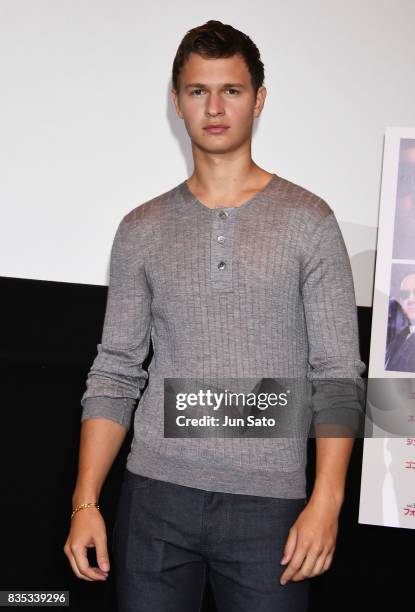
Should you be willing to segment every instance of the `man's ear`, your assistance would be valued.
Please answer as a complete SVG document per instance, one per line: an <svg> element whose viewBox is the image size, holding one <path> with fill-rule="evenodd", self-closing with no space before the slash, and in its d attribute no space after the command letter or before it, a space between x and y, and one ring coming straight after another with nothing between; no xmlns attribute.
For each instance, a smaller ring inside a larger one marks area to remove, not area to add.
<svg viewBox="0 0 415 612"><path fill-rule="evenodd" d="M265 86L261 86L258 90L256 97L256 99L254 109L254 117L258 117L261 113L264 106L265 101L267 93L266 87Z"/></svg>
<svg viewBox="0 0 415 612"><path fill-rule="evenodd" d="M178 96L177 92L173 87L171 90L171 98L175 108L176 112L179 117L183 119L183 116L181 112L179 107Z"/></svg>

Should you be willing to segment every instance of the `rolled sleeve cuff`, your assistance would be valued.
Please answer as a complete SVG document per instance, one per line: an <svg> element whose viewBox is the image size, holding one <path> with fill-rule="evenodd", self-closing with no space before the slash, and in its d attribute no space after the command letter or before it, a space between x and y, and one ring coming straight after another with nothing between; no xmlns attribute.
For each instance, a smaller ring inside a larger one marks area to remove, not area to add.
<svg viewBox="0 0 415 612"><path fill-rule="evenodd" d="M360 437L362 434L362 414L360 410L348 408L340 408L332 409L324 409L316 413L313 420L314 426L321 424L333 426L331 430L328 430L327 437L344 437L338 431L337 426L344 427L351 430L356 437Z"/></svg>
<svg viewBox="0 0 415 612"><path fill-rule="evenodd" d="M81 421L94 418L102 418L112 420L129 429L131 424L131 417L135 407L136 401L132 398L113 398L105 396L95 397L85 398L82 402L82 408Z"/></svg>

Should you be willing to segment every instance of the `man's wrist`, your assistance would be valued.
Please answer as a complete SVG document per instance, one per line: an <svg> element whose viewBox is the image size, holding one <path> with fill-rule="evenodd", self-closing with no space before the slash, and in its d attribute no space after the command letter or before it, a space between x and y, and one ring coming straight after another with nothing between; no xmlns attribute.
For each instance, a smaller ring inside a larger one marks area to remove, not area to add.
<svg viewBox="0 0 415 612"><path fill-rule="evenodd" d="M99 497L99 491L95 488L90 488L88 489L76 490L72 497L72 507L74 508L84 503L89 503L94 502L98 503Z"/></svg>
<svg viewBox="0 0 415 612"><path fill-rule="evenodd" d="M333 483L327 480L316 480L315 483L312 494L313 498L324 498L325 500L329 500L334 503L338 510L340 511L342 505L344 500L344 487L333 485Z"/></svg>

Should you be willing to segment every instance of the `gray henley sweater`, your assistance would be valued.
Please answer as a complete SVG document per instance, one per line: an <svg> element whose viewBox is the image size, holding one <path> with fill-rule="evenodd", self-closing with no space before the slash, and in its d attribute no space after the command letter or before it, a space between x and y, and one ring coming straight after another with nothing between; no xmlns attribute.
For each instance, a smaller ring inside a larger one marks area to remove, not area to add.
<svg viewBox="0 0 415 612"><path fill-rule="evenodd" d="M318 196L274 173L268 185L239 207L208 208L190 192L186 180L170 190L132 209L119 223L111 250L110 279L102 338L86 381L81 420L92 418L111 419L130 429L134 406L134 433L126 468L144 476L211 491L288 498L306 497L306 438L164 438L164 377L253 377L329 377L359 379L366 368L359 355L356 303L351 268L343 237L331 207ZM151 337L154 354L147 373L141 365L148 354Z"/></svg>

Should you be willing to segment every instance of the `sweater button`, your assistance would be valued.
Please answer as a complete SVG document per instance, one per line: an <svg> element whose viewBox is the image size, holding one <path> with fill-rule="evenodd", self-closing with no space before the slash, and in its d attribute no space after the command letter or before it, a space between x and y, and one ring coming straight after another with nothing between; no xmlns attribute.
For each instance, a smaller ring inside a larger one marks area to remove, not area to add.
<svg viewBox="0 0 415 612"><path fill-rule="evenodd" d="M226 267L226 263L224 261L220 261L217 267L221 270L222 270Z"/></svg>
<svg viewBox="0 0 415 612"><path fill-rule="evenodd" d="M228 217L228 213L224 210L219 213L220 218L225 219Z"/></svg>
<svg viewBox="0 0 415 612"><path fill-rule="evenodd" d="M225 236L221 235L217 237L217 241L222 244L223 243L225 242Z"/></svg>

